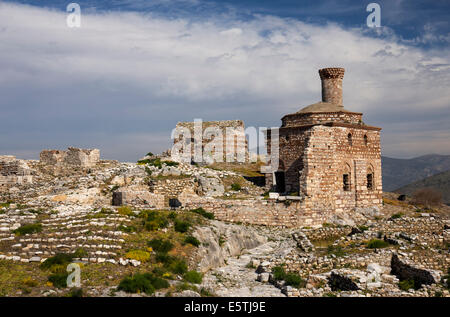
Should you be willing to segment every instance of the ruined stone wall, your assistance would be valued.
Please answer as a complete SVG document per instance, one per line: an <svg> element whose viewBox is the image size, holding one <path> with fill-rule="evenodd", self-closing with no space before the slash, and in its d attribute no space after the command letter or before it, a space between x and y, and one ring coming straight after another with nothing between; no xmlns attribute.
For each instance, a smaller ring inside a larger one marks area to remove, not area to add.
<svg viewBox="0 0 450 317"><path fill-rule="evenodd" d="M28 184L32 183L33 179L32 175L32 171L29 167L24 160L20 160L13 156L0 156L0 187L5 188L9 186L19 185L24 184Z"/></svg>
<svg viewBox="0 0 450 317"><path fill-rule="evenodd" d="M192 209L201 207L210 212L214 213L216 219L224 221L259 225L293 227L299 227L304 226L319 227L332 216L331 212L314 213L306 211L300 201L290 201L289 205L280 201L255 199L239 200L214 199L192 195L181 194L178 198L185 208Z"/></svg>
<svg viewBox="0 0 450 317"><path fill-rule="evenodd" d="M67 151L57 150L43 150L40 154L40 162L46 165L73 165L85 167L90 167L96 165L100 160L100 151L97 149L81 149L69 147Z"/></svg>
<svg viewBox="0 0 450 317"><path fill-rule="evenodd" d="M202 161L196 163L213 163L211 160L227 162L237 162L241 161L244 162L248 160L248 156L247 141L245 135L245 127L243 121L239 120L228 120L224 121L212 121L202 122L202 141L201 145ZM186 143L186 149L190 149L191 153L191 160L195 162L194 136L194 122L179 122L176 127L176 131L182 131L183 127L190 131L190 141L183 134L174 139L174 144L180 143L180 153L182 153L181 148L181 144ZM222 142L218 141L222 145L223 156L214 156L217 150L211 146L214 139L222 137ZM222 136L212 133L212 127L217 127ZM227 158L227 153L229 154Z"/></svg>
<svg viewBox="0 0 450 317"><path fill-rule="evenodd" d="M97 149L81 149L69 147L64 161L67 164L72 165L87 166L85 167L93 166L100 161L100 151Z"/></svg>
<svg viewBox="0 0 450 317"><path fill-rule="evenodd" d="M182 178L178 179L174 178L169 178L165 179L152 179L150 183L150 191L156 194L162 195L166 198L167 202L169 198L176 198L182 193L188 191L194 192L198 185L192 178Z"/></svg>

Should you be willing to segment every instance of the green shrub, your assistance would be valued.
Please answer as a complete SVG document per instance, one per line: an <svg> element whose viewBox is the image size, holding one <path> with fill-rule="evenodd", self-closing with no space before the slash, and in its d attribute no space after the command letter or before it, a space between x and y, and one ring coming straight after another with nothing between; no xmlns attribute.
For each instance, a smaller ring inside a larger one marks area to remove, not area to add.
<svg viewBox="0 0 450 317"><path fill-rule="evenodd" d="M404 213L395 213L397 214L393 214L390 218L391 219L397 219L402 218L403 214Z"/></svg>
<svg viewBox="0 0 450 317"><path fill-rule="evenodd" d="M125 254L125 256L127 259L131 259L136 260L141 262L145 262L149 260L150 258L150 253L146 251L140 250L131 250Z"/></svg>
<svg viewBox="0 0 450 317"><path fill-rule="evenodd" d="M197 247L200 246L200 241L196 238L192 236L187 236L184 241L184 243L189 244L190 244Z"/></svg>
<svg viewBox="0 0 450 317"><path fill-rule="evenodd" d="M190 210L190 212L196 213L208 219L214 219L214 214L206 211L201 207L199 208Z"/></svg>
<svg viewBox="0 0 450 317"><path fill-rule="evenodd" d="M166 216L161 212L155 211L151 211L149 212L145 212L143 215L145 219L145 226L146 230L150 231L154 231L159 229L160 228L165 228L168 226L169 222Z"/></svg>
<svg viewBox="0 0 450 317"><path fill-rule="evenodd" d="M71 263L74 257L74 255L73 254L59 253L54 256L46 259L46 260L39 265L43 269L50 269L55 266L57 266L57 265L66 267L69 263Z"/></svg>
<svg viewBox="0 0 450 317"><path fill-rule="evenodd" d="M367 248L371 249L380 248L384 248L389 246L389 243L383 240L375 239L371 239L367 244Z"/></svg>
<svg viewBox="0 0 450 317"><path fill-rule="evenodd" d="M132 210L131 207L126 206L122 206L118 208L118 213L121 215L129 216L133 216L135 215Z"/></svg>
<svg viewBox="0 0 450 317"><path fill-rule="evenodd" d="M81 248L78 248L73 254L72 256L75 258L83 258L88 257L88 253L85 249Z"/></svg>
<svg viewBox="0 0 450 317"><path fill-rule="evenodd" d="M302 288L306 286L306 281L304 280L298 275L294 273L289 273L287 274L286 274L284 279L286 283L286 285L292 286L298 288Z"/></svg>
<svg viewBox="0 0 450 317"><path fill-rule="evenodd" d="M202 274L196 271L189 271L184 274L184 279L188 282L195 284L200 284L202 281Z"/></svg>
<svg viewBox="0 0 450 317"><path fill-rule="evenodd" d="M168 270L175 274L179 274L181 275L187 272L187 265L184 259L181 259L177 258L169 265Z"/></svg>
<svg viewBox="0 0 450 317"><path fill-rule="evenodd" d="M361 225L362 226L358 226L358 229L363 232L369 229L367 226Z"/></svg>
<svg viewBox="0 0 450 317"><path fill-rule="evenodd" d="M280 280L284 280L286 274L283 268L279 266L277 266L272 269L273 278L278 281Z"/></svg>
<svg viewBox="0 0 450 317"><path fill-rule="evenodd" d="M161 161L161 159L159 158L154 158L152 159L148 159L140 160L138 161L138 165L142 165L147 164L151 166L154 166L158 168L162 168L163 163L164 164L167 166L178 166L179 164L178 162L170 161Z"/></svg>
<svg viewBox="0 0 450 317"><path fill-rule="evenodd" d="M117 290L124 291L128 293L138 293L143 292L149 295L154 293L155 289L150 280L145 274L136 273L132 276L125 277L118 285Z"/></svg>
<svg viewBox="0 0 450 317"><path fill-rule="evenodd" d="M128 226L121 224L118 228L118 230L123 231L121 232L129 233L136 232L136 227L132 226Z"/></svg>
<svg viewBox="0 0 450 317"><path fill-rule="evenodd" d="M179 220L175 220L175 225L174 227L175 231L182 233L183 233L187 232L190 226L190 223L185 221Z"/></svg>
<svg viewBox="0 0 450 317"><path fill-rule="evenodd" d="M408 291L410 289L414 289L415 284L413 279L409 279L401 281L398 284L399 288L404 291Z"/></svg>
<svg viewBox="0 0 450 317"><path fill-rule="evenodd" d="M13 229L13 233L19 236L25 235L28 234L37 233L42 231L42 224L38 223L33 223L35 224L29 224L23 225L20 227L14 230Z"/></svg>
<svg viewBox="0 0 450 317"><path fill-rule="evenodd" d="M234 191L240 191L241 189L241 185L237 183L233 183L231 186L231 189Z"/></svg>
<svg viewBox="0 0 450 317"><path fill-rule="evenodd" d="M187 265L185 260L184 259L169 255L165 253L157 253L155 259L158 262L164 264L164 267L169 271L175 274L179 274L181 275L187 272Z"/></svg>
<svg viewBox="0 0 450 317"><path fill-rule="evenodd" d="M212 297L215 295L211 293L208 289L204 288L203 287L200 291L200 295L203 297Z"/></svg>
<svg viewBox="0 0 450 317"><path fill-rule="evenodd" d="M151 156L150 157L155 155L151 152L149 152L145 155L147 156Z"/></svg>
<svg viewBox="0 0 450 317"><path fill-rule="evenodd" d="M108 208L103 207L102 209L101 207L100 213L105 214L112 214L112 210Z"/></svg>
<svg viewBox="0 0 450 317"><path fill-rule="evenodd" d="M156 238L151 240L147 243L155 252L159 252L166 253L173 249L174 245L168 240L160 239L156 239Z"/></svg>
<svg viewBox="0 0 450 317"><path fill-rule="evenodd" d="M63 288L67 287L67 281L68 273L56 273L54 274L53 274L48 277L48 281L52 283L55 287L59 288Z"/></svg>
<svg viewBox="0 0 450 317"><path fill-rule="evenodd" d="M329 245L327 248L327 253L331 255L332 254L336 256L337 257L341 257L346 255L346 253L344 249L340 246Z"/></svg>
<svg viewBox="0 0 450 317"><path fill-rule="evenodd" d="M160 263L162 263L166 266L170 265L171 264L176 261L176 257L166 254L168 253L162 252L158 252L157 254L156 252L155 260Z"/></svg>
<svg viewBox="0 0 450 317"><path fill-rule="evenodd" d="M151 283L156 290L168 288L170 285L168 281L162 278L155 276L151 274L147 273L146 275L151 282Z"/></svg>
<svg viewBox="0 0 450 317"><path fill-rule="evenodd" d="M306 283L306 281L301 278L298 274L292 273L286 273L284 269L280 266L277 266L272 269L272 274L274 279L278 281L284 280L286 283L286 285L292 286L297 288L301 288L305 287Z"/></svg>

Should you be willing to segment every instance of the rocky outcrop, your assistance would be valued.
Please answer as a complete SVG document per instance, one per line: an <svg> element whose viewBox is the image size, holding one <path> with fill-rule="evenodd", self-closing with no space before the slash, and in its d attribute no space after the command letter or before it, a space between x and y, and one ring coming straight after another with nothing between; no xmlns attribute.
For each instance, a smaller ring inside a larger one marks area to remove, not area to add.
<svg viewBox="0 0 450 317"><path fill-rule="evenodd" d="M400 259L397 254L393 253L391 260L391 273L401 280L406 280L410 279L414 280L415 285L420 286L424 284L429 285L436 283L435 277L433 275L429 270L417 268L406 262L406 260Z"/></svg>
<svg viewBox="0 0 450 317"><path fill-rule="evenodd" d="M200 186L201 192L202 190L203 195L213 197L223 196L224 194L224 187L220 179L215 177L201 176L198 179Z"/></svg>
<svg viewBox="0 0 450 317"><path fill-rule="evenodd" d="M197 228L193 235L202 243L197 252L195 261L198 261L198 270L205 272L210 269L222 266L226 263L227 258L241 254L244 250L254 248L266 242L267 238L259 234L252 228L248 226L242 226L215 221L211 221L209 226L201 227Z"/></svg>
<svg viewBox="0 0 450 317"><path fill-rule="evenodd" d="M345 275L337 273L333 271L329 277L328 282L330 286L333 291L353 291L361 289L358 287L356 282L354 281L349 277Z"/></svg>

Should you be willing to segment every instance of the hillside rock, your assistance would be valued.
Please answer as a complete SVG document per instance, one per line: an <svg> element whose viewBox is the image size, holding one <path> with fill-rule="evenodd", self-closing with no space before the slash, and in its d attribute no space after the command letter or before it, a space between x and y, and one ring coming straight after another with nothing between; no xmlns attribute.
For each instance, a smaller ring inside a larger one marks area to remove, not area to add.
<svg viewBox="0 0 450 317"><path fill-rule="evenodd" d="M197 253L198 263L198 270L205 272L213 268L223 266L228 258L234 256L241 254L244 250L254 248L266 242L267 238L259 234L251 227L228 224L217 221L211 221L210 225L206 227L199 227L193 234L202 244L199 248Z"/></svg>

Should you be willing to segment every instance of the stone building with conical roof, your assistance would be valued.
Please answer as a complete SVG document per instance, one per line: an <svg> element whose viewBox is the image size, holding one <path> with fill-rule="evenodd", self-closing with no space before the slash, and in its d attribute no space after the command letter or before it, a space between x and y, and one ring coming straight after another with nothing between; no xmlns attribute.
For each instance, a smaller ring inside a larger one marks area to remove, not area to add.
<svg viewBox="0 0 450 317"><path fill-rule="evenodd" d="M303 108L297 112L285 115L282 119L282 124L279 130L279 164L277 172L266 174L266 184L275 191L290 195L298 195L302 206L301 210L320 212L347 211L358 207L368 207L381 206L382 202L381 155L380 140L380 132L381 128L367 125L362 121L362 113L350 111L343 107L342 84L345 69L341 68L325 68L319 70L322 86L322 101ZM267 131L267 152L271 155L271 132Z"/></svg>

